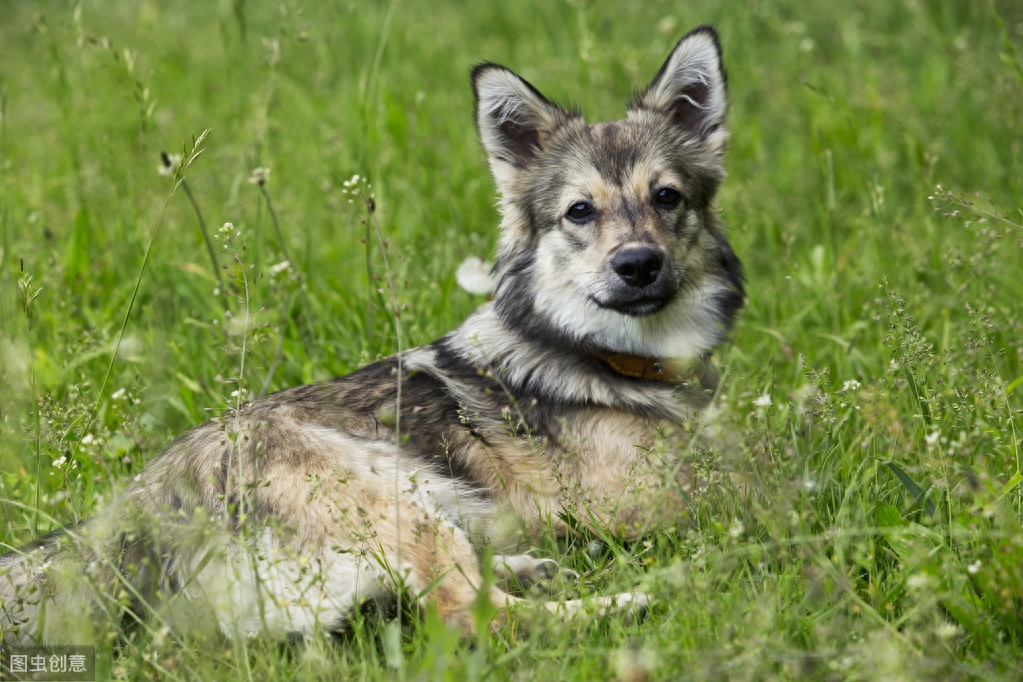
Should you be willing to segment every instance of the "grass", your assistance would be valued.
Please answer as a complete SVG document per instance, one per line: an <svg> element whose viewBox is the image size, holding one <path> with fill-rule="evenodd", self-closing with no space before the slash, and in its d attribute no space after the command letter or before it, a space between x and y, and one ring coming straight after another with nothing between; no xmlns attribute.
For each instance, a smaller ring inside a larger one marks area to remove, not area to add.
<svg viewBox="0 0 1023 682"><path fill-rule="evenodd" d="M401 344L420 345L453 328L481 301L454 286L455 266L469 255L489 256L495 240L494 190L472 126L468 67L484 58L508 64L555 98L576 102L592 119L618 117L631 93L650 79L679 35L701 23L714 23L722 34L731 90L729 173L718 202L750 281L748 304L730 345L717 356L728 378L706 425L716 436L715 467L731 480L694 499L693 525L661 532L637 546L593 548L586 537L543 548L582 574L582 592L640 588L655 598L650 619L636 625L605 619L522 632L511 626L467 644L430 616L400 628L386 622L359 622L350 643L287 657L272 643L238 643L199 653L164 631L147 630L121 648L100 647L101 675L129 679L976 679L1018 679L1023 638L1023 455L1021 451L1023 301L1023 9L1014 2L734 2L298 3L158 3L8 3L0 31L0 383L0 541L12 546L100 509L175 435L236 402L235 390L256 393L341 375L398 347L393 305L403 306ZM182 176L211 232L230 220L239 233L215 270L184 186L157 172L161 152L188 154L209 129ZM391 270L343 185L357 172L371 181ZM271 169L265 185L248 182L255 168ZM231 278L244 276L250 293L239 299ZM393 274L396 304L382 281Z"/></svg>

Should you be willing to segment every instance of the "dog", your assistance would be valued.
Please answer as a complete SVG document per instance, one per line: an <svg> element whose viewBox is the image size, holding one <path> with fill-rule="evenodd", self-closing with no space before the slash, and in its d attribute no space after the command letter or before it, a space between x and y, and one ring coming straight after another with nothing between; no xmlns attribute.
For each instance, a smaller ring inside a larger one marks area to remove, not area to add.
<svg viewBox="0 0 1023 682"><path fill-rule="evenodd" d="M509 552L545 531L564 536L578 526L626 540L684 521L693 478L686 453L687 423L712 398L718 379L709 354L725 340L744 301L744 273L711 204L725 172L727 85L717 33L705 25L685 35L621 120L590 125L502 65L481 63L472 70L476 125L500 196L501 224L492 298L453 331L431 344L388 357L328 383L296 387L260 397L176 438L100 515L0 557L0 634L6 643L72 643L104 636L104 624L158 619L179 627L213 627L229 637L343 632L357 609L399 593L433 606L441 620L468 634L477 628L474 606L482 598L502 613L522 599L509 593L511 581L544 582L558 570L554 561ZM565 618L592 609L605 611L643 604L643 595L628 593L591 600L545 601L542 607ZM493 556L493 575L481 567L481 556Z"/></svg>

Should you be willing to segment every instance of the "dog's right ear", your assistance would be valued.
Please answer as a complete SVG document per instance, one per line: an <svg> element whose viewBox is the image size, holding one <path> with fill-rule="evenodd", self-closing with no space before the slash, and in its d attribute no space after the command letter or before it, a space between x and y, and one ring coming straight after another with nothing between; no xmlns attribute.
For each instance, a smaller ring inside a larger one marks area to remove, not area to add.
<svg viewBox="0 0 1023 682"><path fill-rule="evenodd" d="M492 170L499 185L504 185L509 174L526 167L543 147L552 132L573 117L546 98L530 84L507 68L491 63L483 63L473 69L471 77L476 102L475 111L476 124Z"/></svg>

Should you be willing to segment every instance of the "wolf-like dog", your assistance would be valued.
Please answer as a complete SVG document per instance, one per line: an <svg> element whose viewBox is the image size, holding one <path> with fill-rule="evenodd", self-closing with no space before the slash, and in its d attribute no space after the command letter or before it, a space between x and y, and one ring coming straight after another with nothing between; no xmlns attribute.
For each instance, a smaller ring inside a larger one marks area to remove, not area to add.
<svg viewBox="0 0 1023 682"><path fill-rule="evenodd" d="M558 106L508 68L485 62L472 70L476 124L500 195L501 231L494 273L495 295L459 327L433 343L389 357L328 383L296 387L260 397L175 439L100 515L0 557L0 634L6 643L75 643L104 633L104 624L152 619L198 628L206 622L229 637L343 631L356 609L399 592L433 605L442 620L468 633L476 628L473 604L481 597L503 611L518 600L505 587L515 576L529 582L550 577L554 562L508 551L548 528L564 536L575 524L626 539L683 521L692 480L686 422L710 400L718 381L709 354L724 341L745 299L742 269L714 212L713 199L725 173L727 89L717 33L704 25L683 37L622 120L589 125L579 114ZM594 600L597 610L617 609L644 598L629 593ZM567 616L586 610L587 601L545 602L550 611ZM479 558L487 546L494 548L496 581L485 581Z"/></svg>

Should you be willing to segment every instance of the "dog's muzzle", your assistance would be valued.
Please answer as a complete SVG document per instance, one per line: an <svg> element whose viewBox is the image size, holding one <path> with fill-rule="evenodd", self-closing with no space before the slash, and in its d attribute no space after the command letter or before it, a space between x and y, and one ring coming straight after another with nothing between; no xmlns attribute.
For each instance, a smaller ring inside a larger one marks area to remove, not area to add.
<svg viewBox="0 0 1023 682"><path fill-rule="evenodd" d="M607 298L597 304L631 316L644 316L658 312L672 300L677 291L677 285L671 272L666 254L660 249L649 245L636 245L622 248L607 263Z"/></svg>

